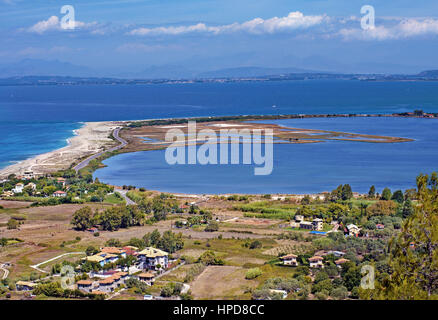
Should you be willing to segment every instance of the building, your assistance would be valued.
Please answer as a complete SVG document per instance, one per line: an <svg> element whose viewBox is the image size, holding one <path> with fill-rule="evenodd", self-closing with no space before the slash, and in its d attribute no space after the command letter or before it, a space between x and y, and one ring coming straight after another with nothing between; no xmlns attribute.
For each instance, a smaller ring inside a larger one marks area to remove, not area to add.
<svg viewBox="0 0 438 320"><path fill-rule="evenodd" d="M105 253L115 255L117 255L123 258L126 258L126 251L123 249L115 247L104 247L102 248L101 249L101 253Z"/></svg>
<svg viewBox="0 0 438 320"><path fill-rule="evenodd" d="M148 247L138 253L137 257L141 268L146 269L156 270L156 267L159 265L162 269L166 269L168 266L168 253L159 249L157 249L152 247Z"/></svg>
<svg viewBox="0 0 438 320"><path fill-rule="evenodd" d="M314 256L310 258L309 257L310 267L313 268L324 268L323 261L323 257L318 256Z"/></svg>
<svg viewBox="0 0 438 320"><path fill-rule="evenodd" d="M289 254L279 258L283 261L283 265L298 266L297 257L297 256L293 254Z"/></svg>
<svg viewBox="0 0 438 320"><path fill-rule="evenodd" d="M295 219L296 222L300 222L304 220L304 217L301 215L295 215L294 219Z"/></svg>
<svg viewBox="0 0 438 320"><path fill-rule="evenodd" d="M143 282L149 285L153 285L154 281L154 276L153 274L148 272L149 273L142 273L138 275L138 279Z"/></svg>
<svg viewBox="0 0 438 320"><path fill-rule="evenodd" d="M346 226L348 231L348 234L351 236L355 236L356 238L359 234L361 229L357 226L353 224L350 224Z"/></svg>
<svg viewBox="0 0 438 320"><path fill-rule="evenodd" d="M336 260L335 263L337 267L341 268L343 264L350 261L350 260L343 258Z"/></svg>
<svg viewBox="0 0 438 320"><path fill-rule="evenodd" d="M313 230L320 231L324 230L323 229L323 220L318 218L312 220Z"/></svg>
<svg viewBox="0 0 438 320"><path fill-rule="evenodd" d="M327 255L328 254L332 254L336 257L343 257L345 254L345 252L339 251L328 251Z"/></svg>
<svg viewBox="0 0 438 320"><path fill-rule="evenodd" d="M98 280L99 286L99 291L107 293L109 292L113 292L114 290L117 286L115 282L114 278L110 277L99 281Z"/></svg>
<svg viewBox="0 0 438 320"><path fill-rule="evenodd" d="M100 252L94 255L90 256L89 256L85 258L86 260L94 263L98 263L99 265L103 267L105 264L115 262L120 258L116 255L107 253Z"/></svg>
<svg viewBox="0 0 438 320"><path fill-rule="evenodd" d="M56 181L57 183L61 184L63 188L65 187L66 183L66 179L64 178L57 178Z"/></svg>
<svg viewBox="0 0 438 320"><path fill-rule="evenodd" d="M313 225L312 222L305 221L301 221L299 225L301 229L311 230L313 229Z"/></svg>
<svg viewBox="0 0 438 320"><path fill-rule="evenodd" d="M58 191L60 190L56 191L55 191L52 196L55 197L66 197L67 195L67 193L63 191Z"/></svg>
<svg viewBox="0 0 438 320"><path fill-rule="evenodd" d="M35 178L35 176L33 172L31 171L25 171L23 177L24 179L29 180Z"/></svg>
<svg viewBox="0 0 438 320"><path fill-rule="evenodd" d="M77 285L77 289L83 292L90 293L93 291L93 281L89 280L80 280L76 283Z"/></svg>
<svg viewBox="0 0 438 320"><path fill-rule="evenodd" d="M37 285L36 283L25 281L19 281L16 283L16 287L17 291L32 291Z"/></svg>
<svg viewBox="0 0 438 320"><path fill-rule="evenodd" d="M386 227L382 224L376 224L376 229L381 230L382 230Z"/></svg>
<svg viewBox="0 0 438 320"><path fill-rule="evenodd" d="M14 188L13 187L12 191L14 194L22 193L23 191L24 185L23 183L20 183L16 184Z"/></svg>
<svg viewBox="0 0 438 320"><path fill-rule="evenodd" d="M10 191L7 191L3 192L1 196L4 197L10 197L14 196L14 192Z"/></svg>

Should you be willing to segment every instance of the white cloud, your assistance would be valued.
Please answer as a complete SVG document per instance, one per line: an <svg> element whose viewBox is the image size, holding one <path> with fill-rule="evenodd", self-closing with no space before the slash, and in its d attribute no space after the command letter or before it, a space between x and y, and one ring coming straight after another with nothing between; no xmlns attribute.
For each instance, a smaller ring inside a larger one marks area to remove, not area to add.
<svg viewBox="0 0 438 320"><path fill-rule="evenodd" d="M434 35L438 35L438 20L429 18L421 19L402 19L396 24L391 26L377 25L374 29L365 30L357 28L353 28L347 29L348 28L341 29L337 34L347 40L376 40L383 41L381 40L404 39L419 36Z"/></svg>
<svg viewBox="0 0 438 320"><path fill-rule="evenodd" d="M326 17L325 15L311 16L305 16L302 12L290 12L289 15L285 17L275 17L265 20L260 18L256 18L252 20L241 23L236 23L218 26L209 26L203 23L199 23L194 25L184 26L154 27L156 28L137 28L128 33L132 35L175 35L199 32L215 34L236 32L240 31L255 34L272 34L277 32L281 32L299 29L305 29L322 23Z"/></svg>
<svg viewBox="0 0 438 320"><path fill-rule="evenodd" d="M41 21L37 23L28 29L29 32L37 33L41 34L47 31L55 30L59 30L60 28L60 22L58 17L56 16L51 16L49 19Z"/></svg>
<svg viewBox="0 0 438 320"><path fill-rule="evenodd" d="M29 31L27 32L42 34L48 31L60 31L64 30L61 26L61 22L59 18L56 16L52 16L46 20L43 20L38 22L26 30ZM73 22L75 23L75 29L83 29L95 26L97 25L96 22L88 23L83 22L75 20L77 21Z"/></svg>

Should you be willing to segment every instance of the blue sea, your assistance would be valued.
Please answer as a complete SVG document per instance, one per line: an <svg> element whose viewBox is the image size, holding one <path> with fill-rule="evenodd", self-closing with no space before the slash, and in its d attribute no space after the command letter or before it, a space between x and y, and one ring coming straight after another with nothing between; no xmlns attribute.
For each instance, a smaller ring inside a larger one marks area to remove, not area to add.
<svg viewBox="0 0 438 320"><path fill-rule="evenodd" d="M79 128L84 121L126 120L160 118L253 114L379 113L405 112L420 109L430 112L438 112L438 82L372 82L333 80L304 81L175 84L147 85L9 86L0 86L0 168L36 155L65 146L74 129ZM393 153L387 154L386 150L401 148L400 144L383 147L373 144L357 154L349 144L336 143L334 150L331 141L323 144L302 146L292 149L294 156L305 158L309 169L291 178L297 185L296 189L277 180L274 185L254 185L246 180L244 172L232 182L215 178L214 171L223 169L209 167L200 169L213 183L207 186L205 179L197 179L193 176L187 180L185 175L169 177L165 174L156 178L164 181L160 188L169 191L216 193L227 192L298 192L320 191L331 188L339 183L363 181L363 189L371 180L375 184L391 184L395 187L410 186L415 173L408 176L407 170L429 172L432 168L429 159L414 159L407 164L407 159L411 159L410 151L406 149L403 157L394 158ZM372 133L412 137L423 134L432 138L438 132L430 124L435 120L399 119L414 122L409 125L416 130L397 131L397 128L385 123L376 128L371 123L355 124L356 119L314 119L314 124L301 119L295 126L321 128L336 130L358 132L369 129ZM328 156L324 152L360 158L362 167L375 168L367 171L367 177L357 175L359 170ZM273 175L294 158L288 158L283 161L281 156L276 157ZM162 166L162 156L151 151L151 165ZM152 189L155 184L152 178L144 176L141 184ZM417 147L424 146L417 139L411 152L418 153ZM332 161L329 173L321 161ZM116 164L110 175L117 176L119 172ZM97 172L97 176L107 173L111 167ZM433 141L429 141L427 148L434 148ZM284 146L274 148L277 155ZM181 186L175 185L175 181L183 181ZM311 189L311 185L318 185L318 190ZM141 157L132 153L131 157ZM117 161L117 157L107 161ZM252 167L247 170L252 173ZM403 168L393 172L398 167Z"/></svg>

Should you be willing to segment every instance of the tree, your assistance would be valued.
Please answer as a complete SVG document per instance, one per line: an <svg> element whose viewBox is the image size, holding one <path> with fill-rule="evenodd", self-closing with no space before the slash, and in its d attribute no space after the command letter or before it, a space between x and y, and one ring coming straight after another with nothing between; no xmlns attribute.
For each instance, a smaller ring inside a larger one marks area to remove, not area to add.
<svg viewBox="0 0 438 320"><path fill-rule="evenodd" d="M397 207L396 203L390 200L388 201L384 200L380 200L373 204L367 208L367 212L368 216L371 216L386 215L386 216L395 214L398 206Z"/></svg>
<svg viewBox="0 0 438 320"><path fill-rule="evenodd" d="M92 211L90 207L86 206L86 207L81 208L75 212L71 221L71 224L78 230L84 230L89 228L93 226L93 220Z"/></svg>
<svg viewBox="0 0 438 320"><path fill-rule="evenodd" d="M109 239L105 244L106 246L111 247L121 247L122 245L120 241L120 240L112 238L113 239Z"/></svg>
<svg viewBox="0 0 438 320"><path fill-rule="evenodd" d="M88 246L85 252L87 256L90 256L95 254L99 252L98 249L93 246Z"/></svg>
<svg viewBox="0 0 438 320"><path fill-rule="evenodd" d="M392 194L390 189L386 187L382 192L382 194L381 199L384 200L391 200Z"/></svg>
<svg viewBox="0 0 438 320"><path fill-rule="evenodd" d="M48 195L52 195L56 190L56 187L54 186L47 186L43 188L43 192L44 194L50 196Z"/></svg>
<svg viewBox="0 0 438 320"><path fill-rule="evenodd" d="M213 221L211 221L206 227L204 230L204 231L209 232L214 232L219 230L219 224L217 222Z"/></svg>
<svg viewBox="0 0 438 320"><path fill-rule="evenodd" d="M391 200L393 200L401 204L404 202L404 195L402 191L400 190L396 190L398 191L395 191L391 198Z"/></svg>
<svg viewBox="0 0 438 320"><path fill-rule="evenodd" d="M376 194L376 189L374 185L372 185L369 190L368 194L369 198L375 198Z"/></svg>
<svg viewBox="0 0 438 320"><path fill-rule="evenodd" d="M402 214L403 218L407 218L413 214L414 212L414 208L412 204L412 202L409 198L404 202L402 210Z"/></svg>
<svg viewBox="0 0 438 320"><path fill-rule="evenodd" d="M343 201L348 200L352 198L353 196L353 194L351 186L349 184L345 184L344 186L343 184L341 195Z"/></svg>
<svg viewBox="0 0 438 320"><path fill-rule="evenodd" d="M12 218L8 220L7 225L7 229L17 229L19 225L19 222L16 220Z"/></svg>
<svg viewBox="0 0 438 320"><path fill-rule="evenodd" d="M438 182L438 177L436 171L430 175L421 175L417 177L417 192L418 204L415 208L413 214L407 218L403 225L401 232L390 242L390 254L389 265L392 271L387 281L380 281L377 295L370 292L361 293L367 295L367 298L392 299L438 299L438 293Z"/></svg>
<svg viewBox="0 0 438 320"><path fill-rule="evenodd" d="M338 300L345 300L348 296L348 291L346 287L342 286L339 287L332 290L331 295L332 297Z"/></svg>

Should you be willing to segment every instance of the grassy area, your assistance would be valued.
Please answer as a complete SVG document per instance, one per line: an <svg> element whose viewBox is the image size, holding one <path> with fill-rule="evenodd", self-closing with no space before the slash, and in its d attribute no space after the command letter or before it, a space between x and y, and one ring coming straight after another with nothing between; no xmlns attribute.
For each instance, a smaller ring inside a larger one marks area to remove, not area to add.
<svg viewBox="0 0 438 320"><path fill-rule="evenodd" d="M125 204L126 202L118 193L114 193L106 196L103 202L109 204Z"/></svg>

